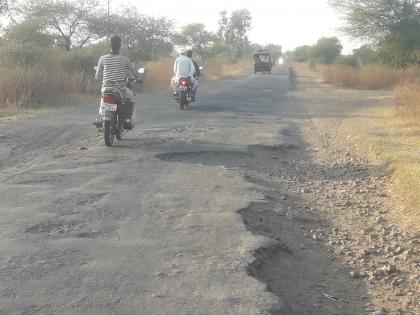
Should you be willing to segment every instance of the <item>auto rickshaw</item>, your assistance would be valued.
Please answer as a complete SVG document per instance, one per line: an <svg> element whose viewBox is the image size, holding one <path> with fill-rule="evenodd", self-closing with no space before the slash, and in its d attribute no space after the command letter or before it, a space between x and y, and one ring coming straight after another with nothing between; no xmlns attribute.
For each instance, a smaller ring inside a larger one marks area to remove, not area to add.
<svg viewBox="0 0 420 315"><path fill-rule="evenodd" d="M271 71L273 64L273 60L269 52L263 50L259 50L255 52L253 57L254 71L255 75L258 72L266 73L270 73L271 75Z"/></svg>

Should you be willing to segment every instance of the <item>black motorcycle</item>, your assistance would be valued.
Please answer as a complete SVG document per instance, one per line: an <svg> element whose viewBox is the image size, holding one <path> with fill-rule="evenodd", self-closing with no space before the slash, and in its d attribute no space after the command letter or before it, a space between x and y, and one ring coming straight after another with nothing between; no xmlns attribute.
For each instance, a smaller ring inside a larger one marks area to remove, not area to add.
<svg viewBox="0 0 420 315"><path fill-rule="evenodd" d="M136 110L134 102L129 102L125 100L121 92L118 88L107 88L102 92L101 113L101 120L96 122L95 124L98 129L98 131L103 132L105 145L110 147L114 144L114 139L121 140L125 133L134 128L134 119ZM132 90L135 83L140 82L133 79L126 79L126 87ZM145 69L141 67L138 71L140 77L144 76Z"/></svg>
<svg viewBox="0 0 420 315"><path fill-rule="evenodd" d="M175 81L174 92L174 98L178 103L181 110L187 109L189 105L193 100L194 102L193 97L194 93L193 88L193 84L190 77L180 77L176 83ZM204 69L204 67L199 67L200 70Z"/></svg>
<svg viewBox="0 0 420 315"><path fill-rule="evenodd" d="M192 99L193 92L191 80L189 77L181 77L175 85L175 90L174 97L175 99L179 104L180 109L182 110L187 108Z"/></svg>

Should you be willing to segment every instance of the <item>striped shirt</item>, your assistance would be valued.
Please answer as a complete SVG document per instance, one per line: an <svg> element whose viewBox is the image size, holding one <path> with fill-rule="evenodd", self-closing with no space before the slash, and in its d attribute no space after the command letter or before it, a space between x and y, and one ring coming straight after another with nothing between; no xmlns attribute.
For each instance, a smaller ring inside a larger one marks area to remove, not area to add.
<svg viewBox="0 0 420 315"><path fill-rule="evenodd" d="M137 78L137 74L135 69L129 58L118 54L108 54L100 57L96 74L96 79L98 80L102 79L102 88L111 87L120 88L125 86L124 84L130 73L133 77Z"/></svg>

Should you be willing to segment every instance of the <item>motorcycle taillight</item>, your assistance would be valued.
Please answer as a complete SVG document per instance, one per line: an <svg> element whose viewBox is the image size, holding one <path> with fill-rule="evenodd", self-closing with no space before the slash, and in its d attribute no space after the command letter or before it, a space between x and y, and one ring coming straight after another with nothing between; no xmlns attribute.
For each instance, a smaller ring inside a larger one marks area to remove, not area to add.
<svg viewBox="0 0 420 315"><path fill-rule="evenodd" d="M103 100L104 103L113 104L117 104L117 100L115 96L113 95L104 95Z"/></svg>
<svg viewBox="0 0 420 315"><path fill-rule="evenodd" d="M180 79L179 81L180 85L188 85L188 80L184 79Z"/></svg>

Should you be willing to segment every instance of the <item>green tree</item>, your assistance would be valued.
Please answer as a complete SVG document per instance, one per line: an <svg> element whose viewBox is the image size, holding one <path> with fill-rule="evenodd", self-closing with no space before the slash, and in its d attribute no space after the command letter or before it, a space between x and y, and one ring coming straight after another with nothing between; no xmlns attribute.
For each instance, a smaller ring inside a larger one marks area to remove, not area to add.
<svg viewBox="0 0 420 315"><path fill-rule="evenodd" d="M9 1L7 0L0 0L0 14L3 14L8 11L9 7Z"/></svg>
<svg viewBox="0 0 420 315"><path fill-rule="evenodd" d="M311 49L311 57L323 63L330 64L340 55L343 47L337 37L326 38L324 37L319 39L315 45Z"/></svg>
<svg viewBox="0 0 420 315"><path fill-rule="evenodd" d="M269 51L271 55L271 56L276 62L282 55L282 46L273 44L269 44L265 46L264 49Z"/></svg>
<svg viewBox="0 0 420 315"><path fill-rule="evenodd" d="M224 10L220 12L220 17L218 23L218 29L217 34L216 34L219 41L225 41L227 40L227 36L229 25L229 19L227 16L227 12L228 11Z"/></svg>
<svg viewBox="0 0 420 315"><path fill-rule="evenodd" d="M145 60L149 60L153 59L157 56L165 53L169 54L172 49L171 40L173 36L173 22L167 18L161 17L153 17L139 14L136 8L126 8L121 13L113 14L108 17L106 12L97 16L91 26L92 30L99 38L103 38L113 34L119 35L122 39L123 44L133 58L139 58Z"/></svg>
<svg viewBox="0 0 420 315"><path fill-rule="evenodd" d="M229 44L225 42L220 41L216 42L212 45L206 50L206 55L209 57L218 59L224 61L229 62L233 62L237 61L236 52L235 48L230 44Z"/></svg>
<svg viewBox="0 0 420 315"><path fill-rule="evenodd" d="M376 63L377 52L369 45L364 45L359 48L353 50L353 54L358 61L358 64L362 66L365 65L372 64Z"/></svg>
<svg viewBox="0 0 420 315"><path fill-rule="evenodd" d="M55 42L55 38L43 32L43 23L36 19L29 19L23 21L19 23L14 23L8 26L5 32L4 39L9 43L23 47L26 47L26 49L38 47L39 48L49 48L53 47Z"/></svg>
<svg viewBox="0 0 420 315"><path fill-rule="evenodd" d="M200 23L190 23L192 24L185 25L182 29L180 33L175 36L175 44L185 45L189 46L195 51L203 58L205 54L205 50L215 38L215 37L211 32L207 31L204 24Z"/></svg>
<svg viewBox="0 0 420 315"><path fill-rule="evenodd" d="M381 62L393 65L403 65L410 59L410 55L420 48L420 0L330 0L332 6L344 14L347 24L343 29L347 34L355 38L366 40L376 44L379 48L378 54Z"/></svg>
<svg viewBox="0 0 420 315"><path fill-rule="evenodd" d="M228 25L226 36L226 41L237 44L249 44L248 33L251 28L252 22L252 18L250 12L246 9L239 9L241 10L236 10L231 13Z"/></svg>
<svg viewBox="0 0 420 315"><path fill-rule="evenodd" d="M299 62L301 62L309 60L311 57L311 55L312 47L308 45L303 45L305 46L300 46L296 48L295 49L291 54L292 60Z"/></svg>
<svg viewBox="0 0 420 315"><path fill-rule="evenodd" d="M227 11L222 11L219 21L219 28L217 32L217 37L220 42L224 42L232 46L233 50L235 53L234 59L237 59L243 56L249 49L250 43L248 37L249 30L251 29L252 23L252 18L250 12L246 9L240 9L232 11L229 17Z"/></svg>

